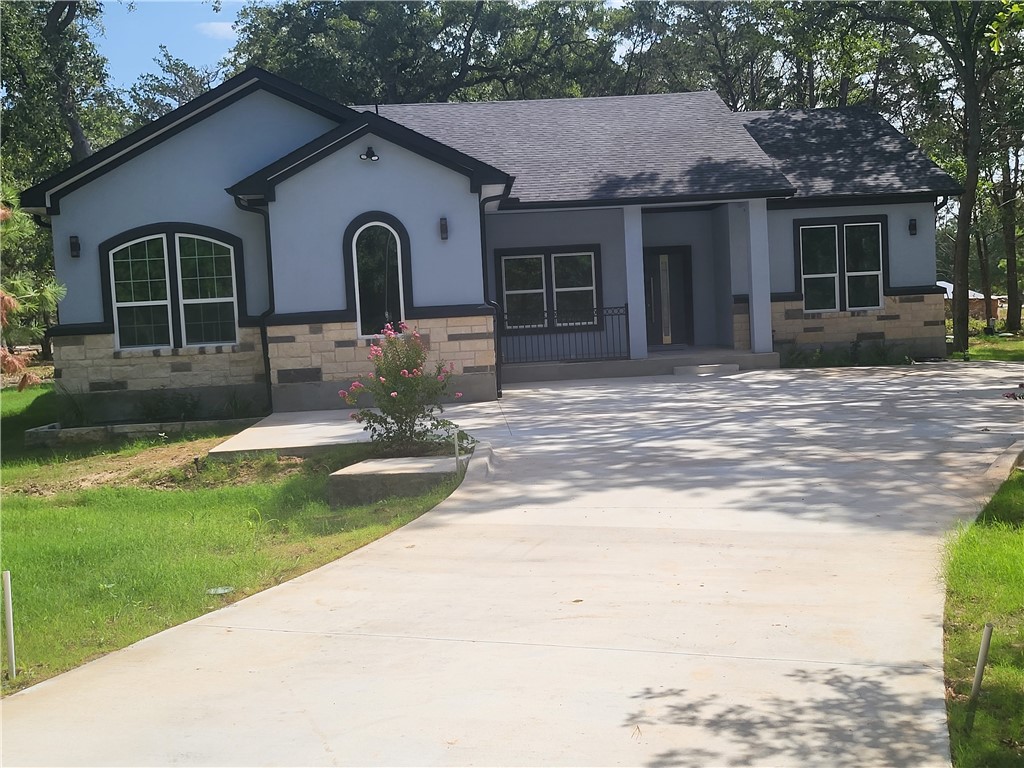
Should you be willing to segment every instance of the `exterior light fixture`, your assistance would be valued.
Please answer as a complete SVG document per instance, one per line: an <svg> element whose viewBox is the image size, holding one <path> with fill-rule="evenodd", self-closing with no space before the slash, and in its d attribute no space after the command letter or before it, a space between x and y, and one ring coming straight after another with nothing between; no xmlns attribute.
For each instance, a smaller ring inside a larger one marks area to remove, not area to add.
<svg viewBox="0 0 1024 768"><path fill-rule="evenodd" d="M368 146L365 152L361 153L359 157L361 160L378 161L379 157L375 152L372 147L373 146Z"/></svg>
<svg viewBox="0 0 1024 768"><path fill-rule="evenodd" d="M69 237L70 254L71 258L79 258L81 255L81 249L79 237L73 235Z"/></svg>
<svg viewBox="0 0 1024 768"><path fill-rule="evenodd" d="M909 233L912 237L917 235L917 222L916 218L911 218L909 221Z"/></svg>
<svg viewBox="0 0 1024 768"><path fill-rule="evenodd" d="M441 217L439 221L440 237L442 241L447 241L449 236L448 221L446 217Z"/></svg>

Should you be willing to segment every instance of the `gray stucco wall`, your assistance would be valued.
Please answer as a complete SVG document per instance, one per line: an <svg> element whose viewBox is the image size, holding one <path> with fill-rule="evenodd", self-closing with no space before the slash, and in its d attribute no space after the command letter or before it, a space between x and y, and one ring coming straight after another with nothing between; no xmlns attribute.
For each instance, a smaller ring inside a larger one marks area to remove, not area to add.
<svg viewBox="0 0 1024 768"><path fill-rule="evenodd" d="M723 346L733 346L733 317L730 249L729 213L727 204L714 209L711 213L712 230L716 253L714 294L716 298L715 322L717 343Z"/></svg>
<svg viewBox="0 0 1024 768"><path fill-rule="evenodd" d="M607 209L580 211L526 212L488 214L485 218L487 236L489 292L495 296L495 273L494 250L507 248L555 247L597 243L601 245L601 266L603 289L603 302L605 306L621 306L626 304L625 265L625 253L622 209Z"/></svg>
<svg viewBox="0 0 1024 768"><path fill-rule="evenodd" d="M930 202L879 206L855 206L769 210L768 215L770 264L771 268L771 289L773 293L785 293L799 290L795 283L795 265L793 223L795 219L875 215L884 214L888 216L890 282L893 287L931 285L935 284L935 211ZM917 220L917 235L909 235L909 221L912 217Z"/></svg>
<svg viewBox="0 0 1024 768"><path fill-rule="evenodd" d="M713 346L721 343L718 327L718 305L725 301L725 296L718 296L715 287L718 281L716 274L720 269L716 263L719 259L727 260L727 242L720 246L715 241L712 211L697 211L693 212L645 213L643 217L644 247L673 246L690 246L692 251L693 288L694 342L695 346Z"/></svg>
<svg viewBox="0 0 1024 768"><path fill-rule="evenodd" d="M278 185L275 202L270 203L271 231L273 248L276 313L291 313L346 309L342 242L347 225L356 217L368 211L385 211L400 220L409 234L414 299L417 306L483 303L478 196L470 191L470 179L378 137L369 135L339 150ZM358 157L371 144L381 159L371 163ZM449 240L440 240L439 218L448 218Z"/></svg>
<svg viewBox="0 0 1024 768"><path fill-rule="evenodd" d="M61 324L90 323L103 321L99 243L126 230L159 222L176 221L200 224L224 230L242 238L246 272L246 293L249 313L257 314L268 307L263 218L239 210L224 189L335 126L335 122L259 90L230 105L64 197L60 202L61 213L52 219L57 279L70 289L59 307ZM80 238L82 257L70 259L69 238L73 234Z"/></svg>

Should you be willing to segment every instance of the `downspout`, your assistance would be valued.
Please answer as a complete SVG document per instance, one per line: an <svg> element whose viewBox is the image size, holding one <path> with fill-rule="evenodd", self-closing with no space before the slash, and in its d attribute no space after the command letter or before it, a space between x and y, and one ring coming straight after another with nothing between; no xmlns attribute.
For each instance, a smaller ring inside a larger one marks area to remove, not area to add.
<svg viewBox="0 0 1024 768"><path fill-rule="evenodd" d="M497 201L507 196L507 190L503 193L480 199L479 207L483 288L484 303L491 308L494 314L495 365L496 389L496 395L499 400L502 396L502 364L501 341L501 327L503 320L503 316L500 305L494 300L489 298L488 263L485 218L485 207L488 203Z"/></svg>
<svg viewBox="0 0 1024 768"><path fill-rule="evenodd" d="M275 299L273 279L272 254L269 214L269 210L251 207L242 201L239 196L234 196L235 204L240 210L260 215L264 221L268 287L268 308L258 316L263 359L267 402L270 412L274 413L272 385L272 375L269 351L269 346L267 324L267 318L275 312Z"/></svg>

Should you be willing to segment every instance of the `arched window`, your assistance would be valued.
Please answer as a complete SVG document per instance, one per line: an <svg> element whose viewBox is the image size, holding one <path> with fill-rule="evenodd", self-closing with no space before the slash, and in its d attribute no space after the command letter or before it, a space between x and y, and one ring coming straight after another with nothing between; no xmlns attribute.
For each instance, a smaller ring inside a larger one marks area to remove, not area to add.
<svg viewBox="0 0 1024 768"><path fill-rule="evenodd" d="M367 336L378 334L388 322L396 326L404 320L404 289L401 271L402 262L401 239L396 231L389 225L379 221L373 221L359 227L353 235L352 243L357 321L360 335Z"/></svg>
<svg viewBox="0 0 1024 768"><path fill-rule="evenodd" d="M239 312L234 263L242 242L230 234L197 225L168 223L148 226L127 232L101 244L101 250L106 252L113 323L117 349L201 346L236 343Z"/></svg>

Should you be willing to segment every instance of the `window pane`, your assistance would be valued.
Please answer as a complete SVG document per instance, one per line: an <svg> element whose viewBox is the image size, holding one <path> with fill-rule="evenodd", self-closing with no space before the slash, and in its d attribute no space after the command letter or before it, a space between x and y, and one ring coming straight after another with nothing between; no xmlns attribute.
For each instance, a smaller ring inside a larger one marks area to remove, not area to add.
<svg viewBox="0 0 1024 768"><path fill-rule="evenodd" d="M596 316L593 289L576 291L560 291L555 294L556 310L556 325L591 324L596 323Z"/></svg>
<svg viewBox="0 0 1024 768"><path fill-rule="evenodd" d="M592 287L594 283L593 276L593 256L589 254L574 254L570 255L553 255L555 288L584 287Z"/></svg>
<svg viewBox="0 0 1024 768"><path fill-rule="evenodd" d="M232 263L229 248L222 244L200 238L182 237L179 240L179 255L182 283L182 298L186 300L214 298L230 298L234 296L231 283Z"/></svg>
<svg viewBox="0 0 1024 768"><path fill-rule="evenodd" d="M800 228L802 268L804 275L827 274L837 273L836 229L833 225L825 227L804 227Z"/></svg>
<svg viewBox="0 0 1024 768"><path fill-rule="evenodd" d="M157 237L136 243L113 252L111 255L114 280L114 297L116 302L165 301L167 296L165 276L166 272L162 238Z"/></svg>
<svg viewBox="0 0 1024 768"><path fill-rule="evenodd" d="M529 293L506 295L507 326L512 327L543 327L546 323L544 308L544 298L541 292Z"/></svg>
<svg viewBox="0 0 1024 768"><path fill-rule="evenodd" d="M823 278L805 278L803 282L804 292L804 306L806 311L829 310L837 309L836 290L836 279L831 277Z"/></svg>
<svg viewBox="0 0 1024 768"><path fill-rule="evenodd" d="M387 323L396 324L402 320L400 277L397 239L389 228L373 224L360 232L355 243L356 276L359 301L360 331L361 335L371 335L379 333Z"/></svg>
<svg viewBox="0 0 1024 768"><path fill-rule="evenodd" d="M185 334L185 343L189 345L217 343L233 343L235 339L234 305L232 301L214 303L186 304L184 308Z"/></svg>
<svg viewBox="0 0 1024 768"><path fill-rule="evenodd" d="M876 308L880 306L879 276L877 274L869 275L852 276L847 279L848 293L848 305L850 309L863 308Z"/></svg>
<svg viewBox="0 0 1024 768"><path fill-rule="evenodd" d="M866 224L846 225L845 230L846 260L846 272L860 272L881 271L880 224Z"/></svg>
<svg viewBox="0 0 1024 768"><path fill-rule="evenodd" d="M120 347L153 346L166 346L170 344L170 337L166 305L157 306L137 306L121 307L117 308Z"/></svg>
<svg viewBox="0 0 1024 768"><path fill-rule="evenodd" d="M502 261L505 291L530 290L538 290L544 287L543 268L543 256L530 256L528 257L504 257Z"/></svg>

